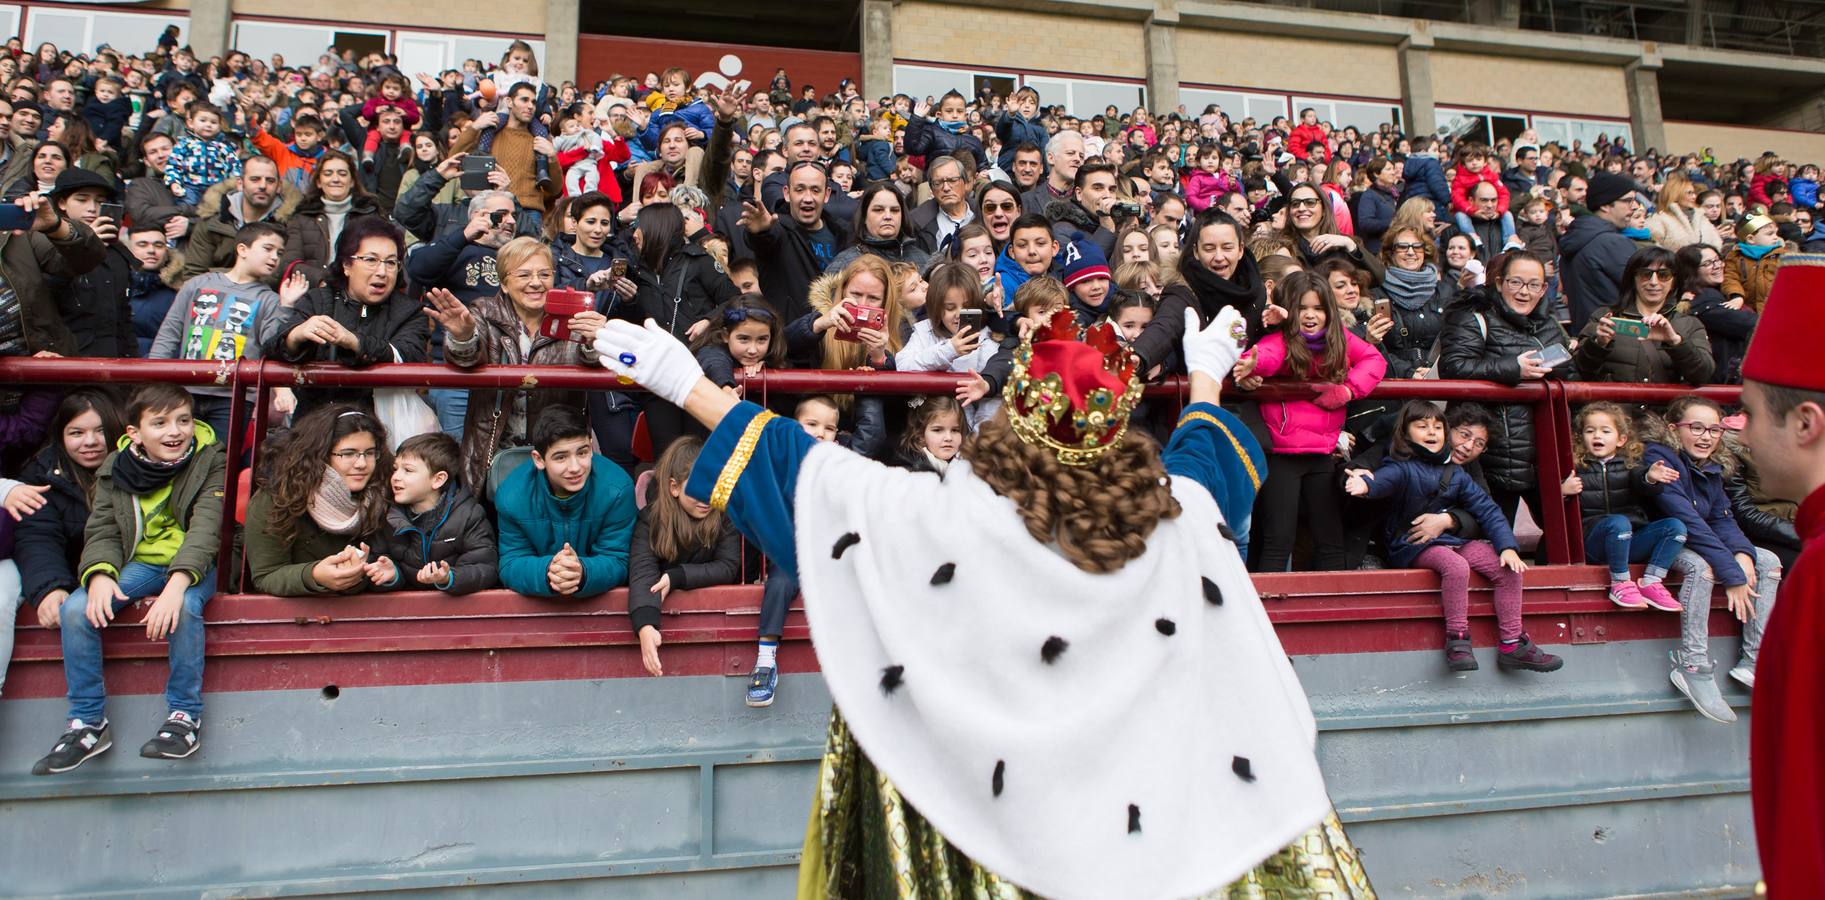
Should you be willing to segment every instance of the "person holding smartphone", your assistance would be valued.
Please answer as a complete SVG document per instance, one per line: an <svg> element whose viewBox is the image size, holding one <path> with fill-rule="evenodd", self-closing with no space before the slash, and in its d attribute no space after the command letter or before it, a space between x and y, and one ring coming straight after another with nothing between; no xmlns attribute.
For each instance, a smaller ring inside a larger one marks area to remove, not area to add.
<svg viewBox="0 0 1825 900"><path fill-rule="evenodd" d="M75 355L98 357L133 357L138 355L138 340L133 328L129 291L133 284L133 273L141 267L124 243L120 241L119 196L110 179L89 170L71 167L60 173L48 197L59 213L88 227L106 247L101 264L85 277L68 280L54 287L58 308L76 338ZM112 215L102 215L106 205Z"/></svg>
<svg viewBox="0 0 1825 900"><path fill-rule="evenodd" d="M1574 360L1583 380L1635 383L1685 384L1696 387L1709 383L1717 365L1705 327L1698 318L1678 311L1674 297L1674 253L1658 246L1639 249L1625 266L1622 291L1616 305L1597 310L1581 332Z"/></svg>

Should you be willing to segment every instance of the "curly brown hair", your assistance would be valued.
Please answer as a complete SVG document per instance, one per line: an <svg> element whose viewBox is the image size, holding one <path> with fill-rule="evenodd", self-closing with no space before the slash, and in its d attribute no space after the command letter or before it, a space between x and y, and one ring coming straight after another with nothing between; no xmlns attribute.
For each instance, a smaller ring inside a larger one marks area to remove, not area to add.
<svg viewBox="0 0 1825 900"><path fill-rule="evenodd" d="M1178 517L1182 509L1171 493L1167 474L1152 438L1132 429L1093 465L1064 466L1051 451L1023 442L1011 429L1005 407L968 439L961 455L971 461L971 470L994 490L1015 503L1031 536L1042 543L1056 543L1064 557L1081 570L1101 574L1115 571L1145 552L1148 539L1159 522Z"/></svg>
<svg viewBox="0 0 1825 900"><path fill-rule="evenodd" d="M353 434L370 433L379 452L370 482L357 497L362 511L357 533L364 536L376 534L385 522L390 505L390 483L393 461L384 427L370 412L350 405L334 404L320 407L299 418L277 446L268 451L271 460L257 489L271 495L269 520L259 525L265 532L287 542L295 540L298 523L310 515L310 505L330 463L330 453L341 440Z"/></svg>

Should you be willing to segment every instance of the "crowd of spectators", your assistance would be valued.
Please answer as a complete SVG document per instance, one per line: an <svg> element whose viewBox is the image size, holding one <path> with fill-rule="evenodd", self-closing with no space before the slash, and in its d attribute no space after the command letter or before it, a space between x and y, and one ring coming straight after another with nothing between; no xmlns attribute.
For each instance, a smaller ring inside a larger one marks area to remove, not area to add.
<svg viewBox="0 0 1825 900"><path fill-rule="evenodd" d="M1237 118L1218 108L1071 114L1028 85L1010 94L862 97L850 81L824 91L779 73L764 87L697 88L686 70L621 74L595 85L545 82L529 45L440 73L402 72L391 55L331 51L301 63L240 53L200 60L168 33L143 55L7 46L0 63L0 212L0 354L386 364L593 366L592 335L610 319L651 320L694 348L708 375L731 392L764 368L953 372L955 396L904 399L841 395L766 398L820 439L904 468L943 473L998 404L1020 338L1058 311L1113 325L1152 379L1179 374L1184 312L1244 311L1255 346L1236 368L1231 401L1269 453L1256 515L1235 525L1255 572L1425 566L1441 573L1449 665L1474 669L1462 602L1469 570L1496 579L1503 667L1558 669L1520 630L1521 510L1543 496L1530 406L1389 404L1372 396L1382 379L1584 380L1691 385L1732 382L1783 253L1821 249L1817 165L1628 148L1619 137L1590 144L1336 128L1306 108L1297 120ZM98 388L12 393L0 409L1 481L0 675L16 614L62 631L71 703L69 729L37 771L64 772L108 746L98 633L129 598L155 596L147 634L171 639L170 715L141 753L179 759L200 746L203 607L219 582L289 597L423 588L461 594L499 585L529 596L586 597L631 583L629 609L649 672L661 673L661 606L670 592L767 574L751 705L771 704L792 574L750 559L724 519L682 487L703 435L678 412L635 391L275 389L274 439L258 449L246 508L221 510L227 427L246 396L149 384L123 397ZM1754 651L1782 561L1796 552L1791 503L1761 495L1727 410L1693 399L1664 410L1608 408L1580 416L1579 474L1556 489L1581 498L1590 558L1609 565L1617 605L1679 611L1687 626L1673 678L1707 716L1729 719L1704 648L1710 584L1722 585L1747 628L1737 679L1752 685ZM1309 398L1248 399L1268 379L1313 384ZM1162 436L1173 411L1146 404L1134 428ZM240 529L235 560L214 558L225 528ZM1684 577L1678 598L1659 584L1672 571Z"/></svg>

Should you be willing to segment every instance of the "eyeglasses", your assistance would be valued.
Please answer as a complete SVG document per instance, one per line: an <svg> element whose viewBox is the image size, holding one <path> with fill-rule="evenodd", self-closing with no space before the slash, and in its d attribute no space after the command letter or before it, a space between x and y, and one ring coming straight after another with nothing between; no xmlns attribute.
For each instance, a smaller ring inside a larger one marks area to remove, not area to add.
<svg viewBox="0 0 1825 900"><path fill-rule="evenodd" d="M1653 281L1664 281L1671 282L1673 279L1673 275L1670 270L1662 268L1643 269L1638 273L1638 277L1644 280Z"/></svg>
<svg viewBox="0 0 1825 900"><path fill-rule="evenodd" d="M365 450L344 450L332 452L331 456L338 461L346 464L359 460L373 461L378 459L380 452L377 447Z"/></svg>
<svg viewBox="0 0 1825 900"><path fill-rule="evenodd" d="M1701 263L1700 267L1705 269L1718 268L1722 268L1725 262L1720 258L1712 257Z"/></svg>
<svg viewBox="0 0 1825 900"><path fill-rule="evenodd" d="M982 210L984 214L995 212L1016 212L1019 208L1019 204L1014 201L1011 200L998 203L983 203Z"/></svg>
<svg viewBox="0 0 1825 900"><path fill-rule="evenodd" d="M1319 207L1321 203L1320 199L1307 197L1303 198L1294 199L1289 202L1289 207L1297 209L1314 209Z"/></svg>
<svg viewBox="0 0 1825 900"><path fill-rule="evenodd" d="M1396 242L1391 246L1395 252L1423 252L1425 244L1417 242Z"/></svg>
<svg viewBox="0 0 1825 900"><path fill-rule="evenodd" d="M352 256L353 261L357 262L368 268L378 268L390 272L399 270L401 263L399 259L394 257L382 258L370 255Z"/></svg>
<svg viewBox="0 0 1825 900"><path fill-rule="evenodd" d="M1703 436L1720 437L1727 431L1723 425L1708 426L1701 423L1689 422L1676 423L1675 427L1686 429L1695 437Z"/></svg>
<svg viewBox="0 0 1825 900"><path fill-rule="evenodd" d="M529 281L536 280L547 281L551 280L554 276L553 270L547 269L531 271L522 270L511 273L508 277L520 281Z"/></svg>
<svg viewBox="0 0 1825 900"><path fill-rule="evenodd" d="M1523 291L1532 292L1539 292L1545 289L1545 282L1538 280L1524 280L1517 278L1506 278L1502 283L1512 291L1519 292Z"/></svg>

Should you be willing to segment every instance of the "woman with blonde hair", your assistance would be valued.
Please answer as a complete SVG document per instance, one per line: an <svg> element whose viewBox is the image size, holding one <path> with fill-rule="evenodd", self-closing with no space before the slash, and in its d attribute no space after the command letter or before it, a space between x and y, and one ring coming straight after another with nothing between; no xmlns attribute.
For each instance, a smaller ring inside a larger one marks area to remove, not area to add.
<svg viewBox="0 0 1825 900"><path fill-rule="evenodd" d="M1668 174L1656 200L1657 210L1647 223L1655 245L1675 252L1691 244L1700 243L1721 249L1723 242L1718 230L1704 215L1700 207L1698 188L1681 169L1674 169Z"/></svg>
<svg viewBox="0 0 1825 900"><path fill-rule="evenodd" d="M431 317L444 327L445 360L458 368L471 369L484 365L542 365L571 367L594 363L594 349L588 344L542 334L547 293L557 285L552 249L536 237L521 235L497 250L496 267L500 280L500 293L477 300L472 311L447 291L436 287L426 293ZM530 446L530 425L544 408L557 404L581 408L584 398L576 392L544 390L501 391L476 389L470 392L462 440L462 481L477 496L491 496L490 471L506 450ZM591 340L607 319L593 310L571 315L565 324L572 334ZM515 465L526 457L525 450L505 457ZM661 435L653 434L655 452L662 450Z"/></svg>

